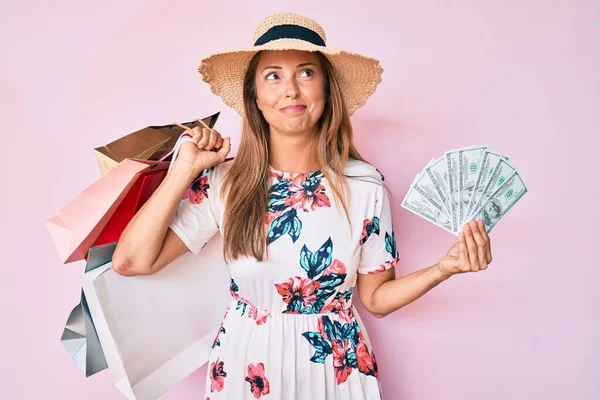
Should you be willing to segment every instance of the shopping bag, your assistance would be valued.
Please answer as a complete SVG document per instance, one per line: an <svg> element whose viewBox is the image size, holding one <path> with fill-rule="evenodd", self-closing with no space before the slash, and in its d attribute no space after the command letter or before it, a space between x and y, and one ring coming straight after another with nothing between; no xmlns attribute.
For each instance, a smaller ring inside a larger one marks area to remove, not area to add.
<svg viewBox="0 0 600 400"><path fill-rule="evenodd" d="M196 120L180 124L174 124L159 126L149 126L118 139L104 146L98 147L94 149L95 155L102 174L103 175L127 158L151 160L156 161L163 159L174 147L179 137L185 129L189 129L197 126L213 128L218 118L220 113L216 113L201 120Z"/></svg>
<svg viewBox="0 0 600 400"><path fill-rule="evenodd" d="M82 285L105 357L116 387L128 398L142 400L155 399L206 363L225 311L231 300L228 288L230 276L222 255L222 235L215 235L197 256L188 253L180 257L171 264L155 274L130 277L124 277L114 272L110 263L86 273L82 276Z"/></svg>
<svg viewBox="0 0 600 400"><path fill-rule="evenodd" d="M140 173L138 178L126 195L104 227L93 245L97 246L119 240L121 234L139 209L142 207L166 177L167 169L160 169L158 170L152 170Z"/></svg>
<svg viewBox="0 0 600 400"><path fill-rule="evenodd" d="M103 230L128 194L133 187L144 189L146 193L151 192L153 187L160 183L160 174L146 182L147 173L152 172L164 171L168 168L169 162L126 159L120 163L82 192L54 216L47 220L46 224L63 263L68 263L84 259L88 251L97 241ZM136 198L139 193L133 192ZM113 236L109 235L111 239L116 240Z"/></svg>
<svg viewBox="0 0 600 400"><path fill-rule="evenodd" d="M123 160L74 199L56 215L47 220L47 226L63 263L67 263L85 259L89 248L95 245L116 241L130 220L160 184L166 175L169 164L166 160L171 159L181 143L185 140L191 140L188 125L196 123L204 127L209 127L203 118L187 125L176 123L169 125L172 134L178 132L179 136L174 139L174 145L159 150L160 160L156 161L127 159ZM213 124L219 114L208 117Z"/></svg>
<svg viewBox="0 0 600 400"><path fill-rule="evenodd" d="M80 303L74 308L69 316L61 338L61 342L82 372L88 377L98 372L107 368L107 365L89 309L85 295L82 288ZM85 272L89 272L110 262L113 254L116 247L116 243L110 243L105 245L91 248L89 252L88 260L86 265Z"/></svg>

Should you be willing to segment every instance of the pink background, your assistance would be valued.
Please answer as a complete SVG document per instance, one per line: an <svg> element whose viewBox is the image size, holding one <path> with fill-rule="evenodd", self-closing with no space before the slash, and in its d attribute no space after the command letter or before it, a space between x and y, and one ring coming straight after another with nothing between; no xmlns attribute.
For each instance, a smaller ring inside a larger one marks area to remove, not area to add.
<svg viewBox="0 0 600 400"><path fill-rule="evenodd" d="M0 93L4 166L2 170L2 268L0 356L0 399L121 399L107 370L85 379L58 340L69 312L79 301L82 264L61 265L43 222L100 175L91 149L147 125L182 121L224 110L216 128L239 144L240 119L211 93L195 71L200 58L214 51L250 45L254 26L267 14L284 10L303 13L318 20L325 27L330 47L344 47L379 58L385 70L383 85L353 119L359 148L389 179L396 201L394 211L401 262L397 268L398 277L437 262L455 238L398 206L415 174L433 157L450 148L482 143L510 156L531 190L493 234L494 261L489 271L453 277L417 301L380 321L363 313L378 356L385 399L600 399L600 352L598 266L592 255L593 237L597 237L598 221L597 156L600 91L600 4L596 1L420 1L300 2L284 7L282 1L242 2L145 1L59 2L4 1L0 5ZM205 366L164 395L164 399L202 398Z"/></svg>

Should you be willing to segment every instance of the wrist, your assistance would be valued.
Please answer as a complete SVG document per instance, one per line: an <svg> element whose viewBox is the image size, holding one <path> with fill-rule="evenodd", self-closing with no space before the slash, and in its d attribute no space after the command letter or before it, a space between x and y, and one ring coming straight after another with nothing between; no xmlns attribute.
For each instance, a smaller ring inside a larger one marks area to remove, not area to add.
<svg viewBox="0 0 600 400"><path fill-rule="evenodd" d="M435 280L441 282L446 280L450 278L452 275L451 273L444 272L440 267L439 263L437 263L431 267L432 272Z"/></svg>
<svg viewBox="0 0 600 400"><path fill-rule="evenodd" d="M172 163L168 172L167 177L171 177L174 181L180 182L187 187L195 180L202 170L198 171L193 164L187 161L179 159Z"/></svg>

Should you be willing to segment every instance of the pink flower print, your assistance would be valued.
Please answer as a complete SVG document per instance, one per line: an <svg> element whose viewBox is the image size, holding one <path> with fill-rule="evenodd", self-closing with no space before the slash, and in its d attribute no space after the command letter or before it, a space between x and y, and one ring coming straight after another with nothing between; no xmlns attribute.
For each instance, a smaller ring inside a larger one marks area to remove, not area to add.
<svg viewBox="0 0 600 400"><path fill-rule="evenodd" d="M253 318L257 325L261 325L266 322L269 317L270 317L270 313L269 311L264 309L260 309L254 306L250 306L248 317Z"/></svg>
<svg viewBox="0 0 600 400"><path fill-rule="evenodd" d="M331 265L324 271L322 275L326 275L331 273L342 274L346 274L346 268L344 263L337 259L334 259Z"/></svg>
<svg viewBox="0 0 600 400"><path fill-rule="evenodd" d="M348 358L349 354L348 353L352 350L349 342L342 340L332 340L333 358L333 363L336 376L336 380L338 385L346 381L348 377L352 371L352 367Z"/></svg>
<svg viewBox="0 0 600 400"><path fill-rule="evenodd" d="M270 385L268 380L265 375L264 363L259 363L255 366L254 364L250 363L247 368L248 375L244 380L250 383L250 389L255 398L259 400L262 395L268 395L270 392Z"/></svg>
<svg viewBox="0 0 600 400"><path fill-rule="evenodd" d="M375 369L373 360L367 348L366 342L364 340L360 340L356 346L356 355L358 366L359 371L367 375L371 375L375 376Z"/></svg>
<svg viewBox="0 0 600 400"><path fill-rule="evenodd" d="M379 379L379 376L378 365L376 361L375 353L372 350L371 355L372 361L373 363L373 367L375 375L376 378Z"/></svg>
<svg viewBox="0 0 600 400"><path fill-rule="evenodd" d="M379 218L375 216L370 219L365 219L363 222L363 228L359 242L360 246L366 243L369 237L373 234L380 234L379 222Z"/></svg>
<svg viewBox="0 0 600 400"><path fill-rule="evenodd" d="M339 320L344 323L350 323L354 322L354 316L352 310L348 305L345 299L341 299L340 303L343 304L338 312L338 314Z"/></svg>
<svg viewBox="0 0 600 400"><path fill-rule="evenodd" d="M380 265L377 269L369 271L368 274L373 274L381 272L396 266L399 261L399 257L397 257Z"/></svg>
<svg viewBox="0 0 600 400"><path fill-rule="evenodd" d="M291 194L291 196L286 199L285 205L290 206L298 210L313 211L318 207L330 207L331 205L328 197L325 193L325 189L323 185L319 183L315 184L307 184L306 181L310 174L302 174L302 173L295 176L288 189Z"/></svg>
<svg viewBox="0 0 600 400"><path fill-rule="evenodd" d="M327 337L327 335L324 329L324 327L323 318L318 318L317 326L318 330L322 337L326 339Z"/></svg>
<svg viewBox="0 0 600 400"><path fill-rule="evenodd" d="M321 313L337 313L339 318L341 322L348 323L353 322L353 315L349 305L345 298L335 298L327 304L322 308Z"/></svg>
<svg viewBox="0 0 600 400"><path fill-rule="evenodd" d="M280 181L286 181L290 182L294 179L294 174L292 173L272 170L270 173L270 176L279 180Z"/></svg>
<svg viewBox="0 0 600 400"><path fill-rule="evenodd" d="M189 199L190 204L200 204L208 196L207 191L210 187L208 181L208 177L206 175L196 179L186 191L184 194L183 199Z"/></svg>
<svg viewBox="0 0 600 400"><path fill-rule="evenodd" d="M288 279L288 281L280 284L274 284L279 294L283 297L282 300L287 304L301 305L299 303L303 304L306 307L316 300L316 292L320 286L320 282L316 280L316 282L309 278L293 277ZM296 308L292 308L292 310L297 310Z"/></svg>
<svg viewBox="0 0 600 400"><path fill-rule="evenodd" d="M222 391L224 387L224 378L228 375L223 369L224 363L217 358L216 361L211 364L210 378L211 384L210 388L211 392L217 391L218 392Z"/></svg>

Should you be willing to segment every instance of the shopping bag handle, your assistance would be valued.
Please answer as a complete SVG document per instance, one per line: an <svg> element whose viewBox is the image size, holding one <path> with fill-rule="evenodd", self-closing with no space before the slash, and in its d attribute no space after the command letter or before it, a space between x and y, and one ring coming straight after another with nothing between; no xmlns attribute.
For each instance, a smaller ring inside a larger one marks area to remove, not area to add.
<svg viewBox="0 0 600 400"><path fill-rule="evenodd" d="M175 159L179 148L184 141L192 141L192 134L190 128L182 124L176 122L172 124L180 127L184 129L184 131L178 139L173 149L161 157L158 161L162 162L172 154L173 156L171 162L171 166ZM201 119L194 120L203 125L205 128L210 129L210 127Z"/></svg>

